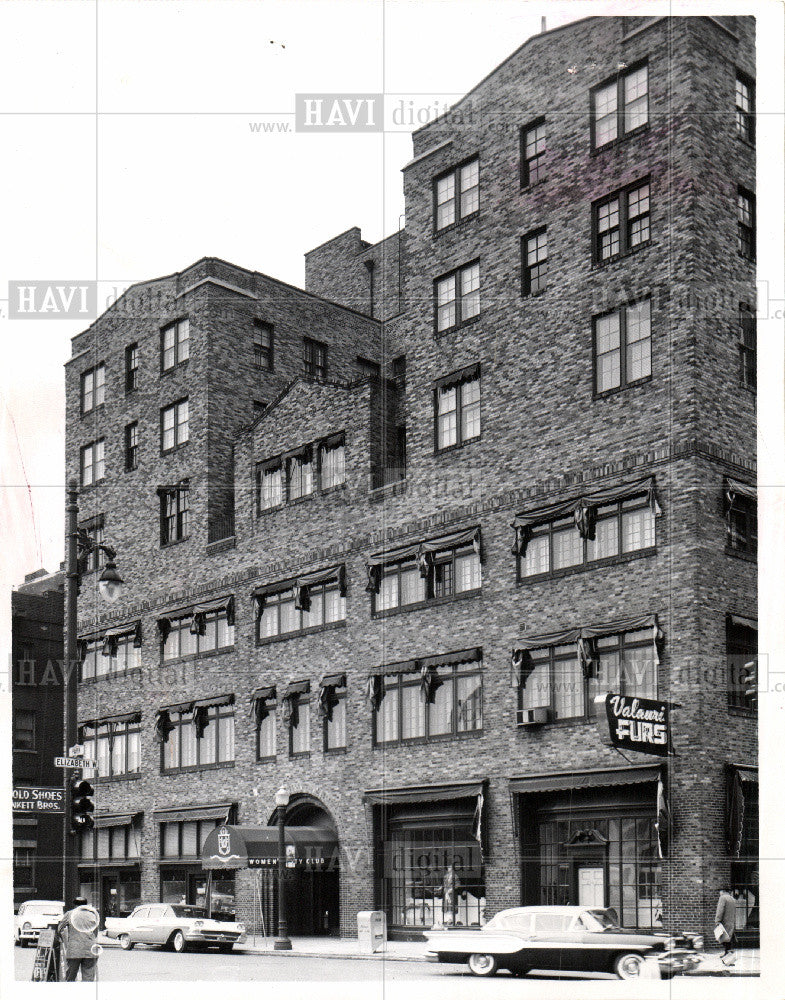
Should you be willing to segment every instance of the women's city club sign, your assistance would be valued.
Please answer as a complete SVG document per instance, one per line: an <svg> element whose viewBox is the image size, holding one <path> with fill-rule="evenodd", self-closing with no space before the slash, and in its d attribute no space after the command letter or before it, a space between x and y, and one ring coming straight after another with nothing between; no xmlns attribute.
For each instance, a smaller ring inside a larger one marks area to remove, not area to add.
<svg viewBox="0 0 785 1000"><path fill-rule="evenodd" d="M661 756L668 756L672 754L669 714L670 703L609 693L604 698L611 743L615 748L624 749Z"/></svg>

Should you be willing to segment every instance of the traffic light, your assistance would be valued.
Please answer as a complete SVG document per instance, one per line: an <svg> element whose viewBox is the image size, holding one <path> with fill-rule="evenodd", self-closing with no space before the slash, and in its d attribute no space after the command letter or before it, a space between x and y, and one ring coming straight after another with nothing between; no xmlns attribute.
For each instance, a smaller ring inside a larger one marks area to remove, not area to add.
<svg viewBox="0 0 785 1000"><path fill-rule="evenodd" d="M70 794L71 808L71 829L74 834L78 834L90 831L94 826L94 820L92 814L94 810L94 803L92 799L94 788L90 782L76 775L71 782Z"/></svg>

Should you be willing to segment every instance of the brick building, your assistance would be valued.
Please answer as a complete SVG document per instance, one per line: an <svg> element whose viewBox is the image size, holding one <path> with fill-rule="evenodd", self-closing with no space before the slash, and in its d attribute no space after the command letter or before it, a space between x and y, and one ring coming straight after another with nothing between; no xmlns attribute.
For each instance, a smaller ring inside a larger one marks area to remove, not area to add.
<svg viewBox="0 0 785 1000"><path fill-rule="evenodd" d="M291 932L353 934L357 911L383 907L394 934L411 935L444 919L470 924L518 902L597 902L615 907L625 925L710 928L718 884L728 878L745 891L739 929L757 925L757 754L755 708L742 676L756 652L754 18L586 18L529 40L444 116L413 133L413 159L405 166L406 230L371 247L355 227L306 254L306 290L214 259L133 288L76 340L67 369L67 465L81 480L80 518L115 545L127 592L109 612L84 585L79 608L82 667L78 715L83 737L99 756L97 867L86 843L80 881L107 912L125 912L136 901L203 899L209 831L226 823L252 853L250 866L216 872L212 897L250 922L274 901L268 848L278 786L289 788ZM594 697L609 692L671 702L675 757L622 759L601 732ZM443 878L453 861L460 885L453 913L444 908ZM671 816L656 828L659 787L666 790Z"/></svg>
<svg viewBox="0 0 785 1000"><path fill-rule="evenodd" d="M14 788L62 788L62 771L54 767L54 758L63 752L63 572L49 573L42 569L26 575L25 582L12 592L12 777ZM27 899L60 899L62 885L63 812L50 814L15 810L13 814L13 876L15 909Z"/></svg>

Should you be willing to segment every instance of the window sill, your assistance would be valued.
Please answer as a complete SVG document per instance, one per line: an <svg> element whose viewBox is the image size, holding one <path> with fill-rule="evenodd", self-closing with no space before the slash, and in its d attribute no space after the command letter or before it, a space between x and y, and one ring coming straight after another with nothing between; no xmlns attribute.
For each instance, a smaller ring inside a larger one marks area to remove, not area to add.
<svg viewBox="0 0 785 1000"><path fill-rule="evenodd" d="M203 652L165 659L161 658L158 666L167 667L179 663L191 662L203 659L208 659L234 651L236 647L233 643L232 645L227 646L212 650L206 650Z"/></svg>
<svg viewBox="0 0 785 1000"><path fill-rule="evenodd" d="M407 612L413 611L424 610L458 601L474 598L481 595L481 587L472 590L400 606L393 608L371 612L371 620L383 619Z"/></svg>
<svg viewBox="0 0 785 1000"><path fill-rule="evenodd" d="M160 548L163 549L168 549L188 541L191 535L169 541L161 543Z"/></svg>
<svg viewBox="0 0 785 1000"><path fill-rule="evenodd" d="M310 758L311 754L310 749L306 751L296 751L298 752L289 751L288 755L289 759L299 759Z"/></svg>
<svg viewBox="0 0 785 1000"><path fill-rule="evenodd" d="M523 291L521 297L524 299L535 299L546 294L550 290L548 286L544 287L535 291Z"/></svg>
<svg viewBox="0 0 785 1000"><path fill-rule="evenodd" d="M374 739L373 746L373 750L382 750L409 747L415 745L426 745L443 743L453 741L459 741L481 737L484 732L483 728L466 732L445 734L422 737L385 742L376 742Z"/></svg>
<svg viewBox="0 0 785 1000"><path fill-rule="evenodd" d="M125 396L129 396L139 391L139 386L134 386L130 387L126 386L125 391Z"/></svg>
<svg viewBox="0 0 785 1000"><path fill-rule="evenodd" d="M257 637L256 642L257 647L264 646L273 643L320 632L330 631L339 628L346 628L346 620L344 620L333 622L272 636L262 637Z"/></svg>
<svg viewBox="0 0 785 1000"><path fill-rule="evenodd" d="M757 554L748 553L730 546L726 544L725 551L725 555L734 558L753 564L757 564Z"/></svg>
<svg viewBox="0 0 785 1000"><path fill-rule="evenodd" d="M754 152L756 151L756 144L754 140L750 140L746 138L737 130L735 134L737 141L750 150Z"/></svg>
<svg viewBox="0 0 785 1000"><path fill-rule="evenodd" d="M190 358L177 363L165 369L161 368L160 376L161 378L170 376L179 371L188 367Z"/></svg>
<svg viewBox="0 0 785 1000"><path fill-rule="evenodd" d="M438 331L434 325L434 335L436 339L439 339L448 336L480 322L482 313L476 315L450 327Z"/></svg>
<svg viewBox="0 0 785 1000"><path fill-rule="evenodd" d="M142 672L142 667L136 667L122 671L118 671L95 677L80 678L79 684L93 684L105 681L137 676L141 676Z"/></svg>
<svg viewBox="0 0 785 1000"><path fill-rule="evenodd" d="M757 395L757 386L752 386L745 382L739 382L740 387L755 398Z"/></svg>
<svg viewBox="0 0 785 1000"><path fill-rule="evenodd" d="M325 756L337 756L344 755L348 753L348 747L339 747L327 748L325 747L323 752Z"/></svg>
<svg viewBox="0 0 785 1000"><path fill-rule="evenodd" d="M231 768L235 767L235 761L220 762L207 764L190 765L178 768L166 769L162 767L160 770L161 775L173 775Z"/></svg>
<svg viewBox="0 0 785 1000"><path fill-rule="evenodd" d="M96 776L90 779L91 782L101 784L105 784L116 781L122 781L139 780L142 776L141 772L135 772L124 774L112 775Z"/></svg>
<svg viewBox="0 0 785 1000"><path fill-rule="evenodd" d="M657 552L656 545L646 548L599 560L595 560L585 564L561 568L556 570L529 576L518 576L517 586L524 586L529 583L546 581L564 578L575 574L624 564L636 559L656 556Z"/></svg>
<svg viewBox="0 0 785 1000"><path fill-rule="evenodd" d="M23 754L29 756L38 756L39 752L36 748L18 747L13 747L13 752L16 754Z"/></svg>
<svg viewBox="0 0 785 1000"><path fill-rule="evenodd" d="M600 392L595 390L592 398L596 401L612 397L628 390L636 388L645 385L653 380L653 375L649 375L645 377L628 383L624 385Z"/></svg>
<svg viewBox="0 0 785 1000"><path fill-rule="evenodd" d="M757 721L758 715L757 709L744 707L737 705L728 705L728 711L730 715L749 719L753 719Z"/></svg>
<svg viewBox="0 0 785 1000"><path fill-rule="evenodd" d="M329 487L315 489L311 492L305 495L285 500L273 506L261 509L257 508L256 515L257 520L267 515L282 511L321 496L325 496L347 488L346 481Z"/></svg>
<svg viewBox="0 0 785 1000"><path fill-rule="evenodd" d="M102 479L97 480L92 483L88 484L82 484L80 487L80 495L84 495L105 482L105 477L100 478Z"/></svg>
<svg viewBox="0 0 785 1000"><path fill-rule="evenodd" d="M275 763L277 759L277 755L271 755L273 756L257 757L255 762L261 764Z"/></svg>
<svg viewBox="0 0 785 1000"><path fill-rule="evenodd" d="M650 125L648 121L647 123L598 147L592 146L590 156L597 156L609 150L616 148L631 139L636 138L649 131Z"/></svg>
<svg viewBox="0 0 785 1000"><path fill-rule="evenodd" d="M404 494L407 490L407 481L406 478L371 489L368 493L368 500L372 503L380 502L394 496Z"/></svg>
<svg viewBox="0 0 785 1000"><path fill-rule="evenodd" d="M546 183L548 179L546 175L546 177L539 178L535 181L530 183L521 183L520 188L522 193L526 192L531 191L542 185Z"/></svg>
<svg viewBox="0 0 785 1000"><path fill-rule="evenodd" d="M657 242L650 239L644 242L604 260L592 259L591 268L592 272L601 272L617 263L622 262L652 247L657 246Z"/></svg>
<svg viewBox="0 0 785 1000"><path fill-rule="evenodd" d="M454 444L446 446L442 448L434 447L434 456L438 456L451 453L469 446L478 443L482 440L482 432L480 434L464 441L458 442Z"/></svg>
<svg viewBox="0 0 785 1000"><path fill-rule="evenodd" d="M139 466L138 467L138 464L131 467L127 467L123 470L126 474L132 472L137 471Z"/></svg>
<svg viewBox="0 0 785 1000"><path fill-rule="evenodd" d="M96 405L89 410L82 411L80 415L80 420L86 417L98 415L104 413L105 409L105 403Z"/></svg>
<svg viewBox="0 0 785 1000"><path fill-rule="evenodd" d="M743 261L751 265L757 264L756 257L751 257L737 250L738 257Z"/></svg>
<svg viewBox="0 0 785 1000"><path fill-rule="evenodd" d="M520 733L526 733L534 730L539 731L554 728L563 728L567 726L594 726L597 722L598 716L586 717L579 716L557 719L551 719L547 722L538 725L516 724L515 728Z"/></svg>
<svg viewBox="0 0 785 1000"><path fill-rule="evenodd" d="M447 233L456 231L462 228L468 223L478 218L480 214L479 209L474 212L457 220L450 224L438 229L434 226L432 234L434 239L438 238Z"/></svg>
<svg viewBox="0 0 785 1000"><path fill-rule="evenodd" d="M190 439L167 449L160 448L160 457L166 457L186 449L190 443Z"/></svg>

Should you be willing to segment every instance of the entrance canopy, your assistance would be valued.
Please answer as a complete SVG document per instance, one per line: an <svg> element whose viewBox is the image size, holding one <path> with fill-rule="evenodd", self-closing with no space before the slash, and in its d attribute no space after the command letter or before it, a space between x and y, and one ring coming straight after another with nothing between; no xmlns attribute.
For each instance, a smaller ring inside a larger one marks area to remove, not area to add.
<svg viewBox="0 0 785 1000"><path fill-rule="evenodd" d="M223 825L209 832L202 850L202 865L204 869L222 870L244 868L261 868L276 865L278 856L278 827ZM338 863L338 836L329 829L311 826L288 826L285 830L286 867L323 868Z"/></svg>

